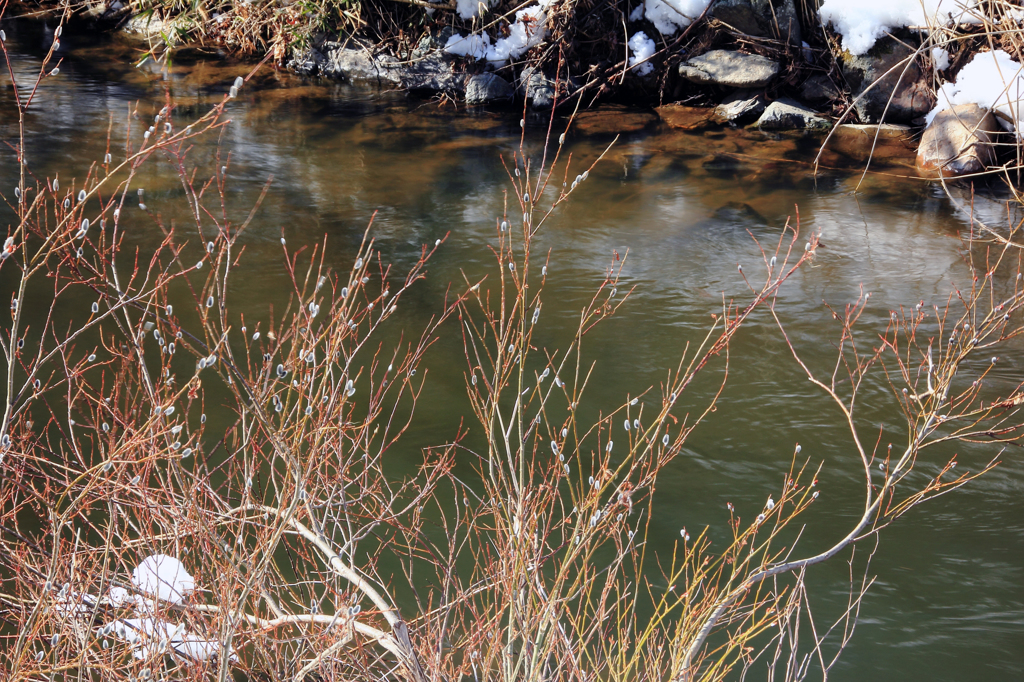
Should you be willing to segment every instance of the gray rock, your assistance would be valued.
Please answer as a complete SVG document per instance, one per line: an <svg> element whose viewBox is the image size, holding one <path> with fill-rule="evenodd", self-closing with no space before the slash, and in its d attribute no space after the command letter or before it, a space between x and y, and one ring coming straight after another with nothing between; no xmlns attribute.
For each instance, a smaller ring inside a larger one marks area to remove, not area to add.
<svg viewBox="0 0 1024 682"><path fill-rule="evenodd" d="M814 129L828 129L833 125L830 121L818 115L812 110L807 108L793 100L786 98L780 98L769 105L756 123L757 127L766 130L799 129L809 128Z"/></svg>
<svg viewBox="0 0 1024 682"><path fill-rule="evenodd" d="M443 49L448 39L454 32L451 26L445 26L437 36L424 36L410 54L410 58L413 60L421 59L431 53Z"/></svg>
<svg viewBox="0 0 1024 682"><path fill-rule="evenodd" d="M801 45L802 35L799 19L794 0L720 0L715 3L710 11L711 16L749 35L781 38L795 45Z"/></svg>
<svg viewBox="0 0 1024 682"><path fill-rule="evenodd" d="M954 177L983 171L995 162L996 158L993 141L1000 128L991 112L974 104L962 104L938 113L923 133L916 160L917 167L924 175Z"/></svg>
<svg viewBox="0 0 1024 682"><path fill-rule="evenodd" d="M778 73L779 65L766 57L725 50L715 50L689 60L680 65L679 72L682 77L693 82L737 88L760 88L766 86Z"/></svg>
<svg viewBox="0 0 1024 682"><path fill-rule="evenodd" d="M321 75L348 80L376 81L381 84L388 83L397 85L401 83L397 66L397 60L388 55L373 56L369 49L357 49L334 46L328 44L323 51L327 61L321 66Z"/></svg>
<svg viewBox="0 0 1024 682"><path fill-rule="evenodd" d="M484 104L489 102L509 100L513 98L515 93L513 87L507 81L493 73L485 73L471 77L466 86L466 102L471 105Z"/></svg>
<svg viewBox="0 0 1024 682"><path fill-rule="evenodd" d="M550 79L541 71L532 67L528 67L523 70L520 80L520 90L533 109L549 109L553 106L556 93L555 82Z"/></svg>
<svg viewBox="0 0 1024 682"><path fill-rule="evenodd" d="M841 96L841 92L835 85L829 77L823 74L818 74L807 79L801 86L801 99L806 102L817 104L835 100Z"/></svg>
<svg viewBox="0 0 1024 682"><path fill-rule="evenodd" d="M178 42L178 36L189 27L186 19L182 17L170 19L164 19L152 13L142 15L136 14L127 19L120 29L123 33L144 38L159 39L166 37L172 44Z"/></svg>
<svg viewBox="0 0 1024 682"><path fill-rule="evenodd" d="M465 89L465 74L456 73L449 62L436 52L411 63L404 63L389 55L374 55L370 49L345 47L338 43L326 42L320 50L310 49L297 53L289 63L289 67L300 73L347 80L372 81L382 85L393 86L414 91L441 92L460 95Z"/></svg>
<svg viewBox="0 0 1024 682"><path fill-rule="evenodd" d="M460 94L465 91L466 79L465 74L455 72L451 63L439 54L435 53L410 64L400 65L389 70L397 74L398 80L402 87L412 91L441 92L453 94Z"/></svg>
<svg viewBox="0 0 1024 682"><path fill-rule="evenodd" d="M863 98L856 102L855 107L862 122L871 123L884 122L893 123L908 123L914 119L927 113L934 106L935 96L931 86L931 73L920 67L916 60L904 66L896 66L915 53L910 47L887 35L879 40L867 54L858 56L846 51L841 57L842 70L855 99L863 94ZM894 72L883 77L894 66ZM877 85L868 89L877 80Z"/></svg>
<svg viewBox="0 0 1024 682"><path fill-rule="evenodd" d="M753 93L749 91L739 91L728 98L715 109L714 116L715 120L722 123L731 122L739 122L757 117L765 110L766 102L764 95L760 93Z"/></svg>
<svg viewBox="0 0 1024 682"><path fill-rule="evenodd" d="M304 75L319 75L323 66L326 62L326 59L322 53L312 47L304 50L296 50L286 66L297 73Z"/></svg>
<svg viewBox="0 0 1024 682"><path fill-rule="evenodd" d="M781 39L785 40L792 45L798 46L802 45L802 34L799 16L794 0L777 0L769 5L769 0L754 0L754 5L761 8L761 15L770 20L773 30L772 35L776 35Z"/></svg>

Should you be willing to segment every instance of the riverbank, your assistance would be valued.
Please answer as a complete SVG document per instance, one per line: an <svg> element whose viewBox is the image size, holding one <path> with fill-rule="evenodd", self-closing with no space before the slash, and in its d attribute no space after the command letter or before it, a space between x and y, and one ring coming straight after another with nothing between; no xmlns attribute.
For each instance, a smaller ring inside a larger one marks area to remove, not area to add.
<svg viewBox="0 0 1024 682"><path fill-rule="evenodd" d="M124 4L117 0L88 6L68 20L124 31L145 39L150 59L168 59L183 45L214 46L230 54L266 59L302 75L373 84L465 106L507 107L513 109L579 111L610 103L656 109L668 125L681 127L752 126L766 131L807 130L827 135L837 124L882 125L882 129L841 129L847 141L871 134L867 157L886 162L871 149L893 143L919 151L916 166L924 175L969 176L1016 165L1017 144L1006 132L1016 129L1017 92L1024 91L1024 79L1019 78L1024 12L1007 4L973 9L953 0L934 0L905 6L898 0L880 13L851 0L828 0L823 3L786 0L652 0L585 5L576 1L430 3L417 0L376 4L298 6L294 4L255 5L242 2L191 11L168 3ZM923 130L945 109L950 110L922 140ZM966 67L973 74L968 85L957 80Z"/></svg>

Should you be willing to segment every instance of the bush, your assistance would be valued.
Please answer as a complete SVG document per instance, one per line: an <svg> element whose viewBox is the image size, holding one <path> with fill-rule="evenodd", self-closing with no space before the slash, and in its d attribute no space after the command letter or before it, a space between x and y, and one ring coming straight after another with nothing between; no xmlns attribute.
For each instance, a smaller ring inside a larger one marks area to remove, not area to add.
<svg viewBox="0 0 1024 682"><path fill-rule="evenodd" d="M955 470L956 461L938 462L939 475L908 477L936 443L979 440L1014 442L1020 438L1019 389L997 394L983 383L994 363L984 359L1017 337L1023 296L1017 283L1016 230L994 244L973 244L978 274L969 291L957 291L945 309L894 311L887 329L861 331L857 322L868 295L834 314L839 326L835 371L819 378L793 349L793 358L849 426L848 456L862 461L865 485L863 514L823 552L801 556L796 522L818 498L816 465L794 448L791 470L754 520L731 514L731 543L718 549L703 532L684 530L673 552L659 553L645 542L659 475L715 404L681 415L678 399L702 371L728 369L730 342L756 310L773 317L787 339L774 298L794 272L814 259L818 240L789 224L769 246L743 303L726 302L698 346L688 348L662 384L609 409L588 404L587 334L628 299L618 289L619 254L581 315L573 342L560 352L535 347L534 330L544 323L546 255L534 253L534 237L590 171L573 177L559 141L548 139L539 162L520 152L507 162L512 200L495 226L494 267L485 279L460 282L441 315L401 348L389 349L377 338L441 244L428 245L397 287L369 232L350 268L334 269L321 248L295 252L282 240L291 300L269 328L236 326L229 295L250 216L230 218L222 170L200 184L186 162L190 139L222 126L223 103L182 129L169 101L137 148L127 128L124 157L111 151L79 185L32 177L24 162L11 208L19 218L3 248L0 277L13 285L10 332L3 344L6 397L0 459L0 576L6 640L0 658L13 680L79 673L105 680L247 676L269 679L718 679L765 659L795 680L835 662L822 643L835 627L840 651L851 634L869 577L851 581L850 607L833 628L815 629L810 653L796 646L806 607L805 570L872 538L910 509L979 475ZM426 448L416 473L396 474L388 454L404 439L424 382L424 351L457 324L463 341L474 444L462 432L447 445ZM130 200L145 211L145 192L134 182L140 166L162 158L178 169L200 244L153 220L166 238L153 254L128 251L122 210ZM907 443L894 453L861 443L857 414L859 386L871 372L884 372L904 413ZM28 301L49 307L44 329L28 329L22 316ZM13 95L22 114L32 101L15 87Z"/></svg>

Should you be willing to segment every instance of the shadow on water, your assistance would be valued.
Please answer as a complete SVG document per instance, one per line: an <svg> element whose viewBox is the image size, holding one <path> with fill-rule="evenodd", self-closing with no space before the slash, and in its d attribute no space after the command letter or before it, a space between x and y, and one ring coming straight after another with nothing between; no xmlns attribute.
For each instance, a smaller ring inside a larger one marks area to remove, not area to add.
<svg viewBox="0 0 1024 682"><path fill-rule="evenodd" d="M864 327L882 329L890 310L919 303L943 305L952 286L967 279L960 238L967 224L933 186L889 175L870 175L856 194L857 174L809 174L813 138L770 138L742 129L703 135L663 130L645 113L622 123L628 130L539 237L538 252L551 251L541 343L561 348L574 328L575 314L600 282L614 252L625 255L622 291L636 286L622 313L589 336L584 351L599 367L591 393L594 409L608 409L662 380L688 341L698 340L724 302L748 294L737 264L756 282L766 266L754 238L773 248L782 227L799 210L801 230L820 230L824 244L817 259L781 291L778 307L796 346L818 370L828 368L837 328L821 301L842 306L871 291ZM372 215L378 246L399 271L417 259L421 245L451 235L394 326L394 335L417 331L441 306L449 283L486 273L494 262L489 250L509 185L502 158L509 160L520 139L518 114L462 111L344 84L311 82L265 67L229 106L230 126L198 144L191 157L201 177L221 162L229 166L229 209L243 217L272 175L267 197L245 239L242 282L231 294L233 309L254 323L285 295L280 236L294 245L326 241L330 265L347 269ZM1024 671L1024 467L1012 452L1001 467L976 485L905 518L884 538L874 564L880 582L867 599L857 635L832 680L961 680L1011 677ZM733 343L729 384L719 405L660 483L652 542L668 550L681 528L710 526L712 538L725 538L729 501L745 519L755 515L787 470L796 442L814 462L825 461L823 504L806 517L805 548L821 548L843 530L860 503L857 465L836 414L799 372L769 318L761 314ZM169 93L178 104L174 120L182 124L225 93L231 81L250 67L186 52L165 72L151 62L135 68L140 52L133 43L69 35L60 76L45 80L30 118L29 159L37 178L59 173L64 184L81 177L108 150L123 149L124 123L150 119ZM411 471L425 446L448 442L467 413L461 341L453 330L429 351L427 390L400 456ZM189 248L199 253L174 169L157 163L140 180L152 210L191 237ZM840 561L815 569L810 579L823 620L846 605L849 568ZM570 180L602 152L614 133L606 117L569 136ZM888 385L881 376L864 388L863 424L899 442ZM7 25L19 83L33 79L44 37L39 25ZM132 247L152 248L161 236L147 216L130 208L124 218ZM704 405L720 377L708 375L684 397L688 410ZM547 121L530 119L526 146L539 156ZM10 104L0 104L0 128L7 141L17 133ZM996 199L978 207L994 223L1005 218L1005 208ZM0 166L6 186L17 172L11 154L4 154ZM969 448L960 458L977 466L993 453ZM1020 371L1017 357L1005 371Z"/></svg>

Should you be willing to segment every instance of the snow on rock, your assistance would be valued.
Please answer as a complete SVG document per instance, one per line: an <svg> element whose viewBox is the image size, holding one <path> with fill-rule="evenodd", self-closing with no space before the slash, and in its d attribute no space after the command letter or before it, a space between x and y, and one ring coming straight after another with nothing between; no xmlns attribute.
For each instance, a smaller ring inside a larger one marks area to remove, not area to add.
<svg viewBox="0 0 1024 682"><path fill-rule="evenodd" d="M444 46L443 51L449 54L466 57L471 57L477 61L485 57L490 46L490 37L486 34L473 34L466 37L456 33L449 38Z"/></svg>
<svg viewBox="0 0 1024 682"><path fill-rule="evenodd" d="M709 4L711 0L645 0L645 17L654 24L658 31L667 36L673 35L680 29L685 27L702 14Z"/></svg>
<svg viewBox="0 0 1024 682"><path fill-rule="evenodd" d="M542 0L540 4L517 11L515 22L509 27L509 36L500 38L493 43L487 34L472 34L468 36L457 34L450 36L442 51L453 55L471 57L476 60L485 59L489 61L499 63L519 57L531 48L542 43L546 35L546 14L544 9L551 6L555 0Z"/></svg>
<svg viewBox="0 0 1024 682"><path fill-rule="evenodd" d="M861 55L867 52L882 35L893 29L908 26L922 27L929 26L943 26L949 24L975 24L981 22L981 13L977 6L977 0L825 0L818 12L823 24L830 22L842 36L843 48L856 55Z"/></svg>
<svg viewBox="0 0 1024 682"><path fill-rule="evenodd" d="M653 65L649 62L645 61L655 54L656 50L656 43L642 31L636 33L629 39L628 44L631 53L628 64L630 68L636 67L635 72L640 76L645 76L649 74L654 70ZM637 66L638 62L642 62Z"/></svg>
<svg viewBox="0 0 1024 682"><path fill-rule="evenodd" d="M143 560L133 572L132 582L139 590L156 596L160 599L176 603L181 603L184 597L191 593L195 587L195 580L187 571L182 563L176 558L161 554L150 556Z"/></svg>
<svg viewBox="0 0 1024 682"><path fill-rule="evenodd" d="M487 56L488 61L497 62L503 62L510 58L517 58L533 47L542 43L546 35L546 14L540 5L525 8L516 12L516 21L511 25L508 37L498 39L488 51Z"/></svg>
<svg viewBox="0 0 1024 682"><path fill-rule="evenodd" d="M1018 122L1018 135L1021 135L1019 122L1024 121L1024 78L1021 68L1004 50L977 53L972 59L958 74L955 82L943 84L938 90L936 107L926 116L929 125L939 112L957 105L973 103L1002 115L997 117L1001 125L1008 130L1013 128L1012 122Z"/></svg>

